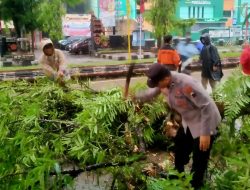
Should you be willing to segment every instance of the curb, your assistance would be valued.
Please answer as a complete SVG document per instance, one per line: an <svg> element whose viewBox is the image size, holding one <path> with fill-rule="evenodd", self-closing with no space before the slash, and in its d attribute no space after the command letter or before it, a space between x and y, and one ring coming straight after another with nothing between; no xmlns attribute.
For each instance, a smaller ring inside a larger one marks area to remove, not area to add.
<svg viewBox="0 0 250 190"><path fill-rule="evenodd" d="M121 61L122 60L127 60L127 57L125 56L113 56L109 54L105 54L97 53L96 52L95 57L99 58L108 59ZM152 56L148 54L144 54L142 59L155 58L158 56L156 55L154 55ZM137 60L139 59L139 55L131 55L131 59L133 60Z"/></svg>
<svg viewBox="0 0 250 190"><path fill-rule="evenodd" d="M73 68L70 71L71 78L81 78L79 79L94 78L102 77L107 78L116 78L126 76L129 67L128 63L127 65L118 65L96 66L87 66L83 67ZM21 70L23 71L0 72L0 81L7 80L29 79L33 79L37 77L41 77L44 76L42 70ZM145 63L143 64L136 64L134 67L133 73L135 76L138 75L143 75L149 68L152 63ZM228 60L223 60L223 65L222 63L223 68L233 68L238 66L239 64L239 59L226 59ZM199 71L201 68L201 64L197 62L193 62L189 67L188 69L192 71Z"/></svg>
<svg viewBox="0 0 250 190"><path fill-rule="evenodd" d="M239 58L226 58L228 59L223 59L222 62L222 68L224 68L224 69L237 67L240 63L240 62ZM201 70L201 64L198 62L194 62L192 63L191 63L188 69L191 69L193 71L197 71Z"/></svg>

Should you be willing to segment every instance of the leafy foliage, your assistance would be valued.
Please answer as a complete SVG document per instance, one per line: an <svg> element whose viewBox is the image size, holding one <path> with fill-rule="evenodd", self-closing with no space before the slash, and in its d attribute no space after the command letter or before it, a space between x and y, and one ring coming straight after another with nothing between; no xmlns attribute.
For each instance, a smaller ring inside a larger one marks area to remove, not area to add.
<svg viewBox="0 0 250 190"><path fill-rule="evenodd" d="M182 21L176 18L175 14L178 1L176 0L152 0L152 7L149 11L145 13L146 20L147 20L153 25L154 29L154 33L156 37L158 40L158 46L159 44L159 40L165 35L171 32L182 32L185 36L184 32L185 33L187 28L192 26L195 22L195 20L191 19L186 20Z"/></svg>
<svg viewBox="0 0 250 190"><path fill-rule="evenodd" d="M172 19L174 15L176 10L177 2L176 0L156 0L152 1L152 8L150 11L150 20L153 25L155 29L155 35L158 37L160 37L164 35L170 31L171 27L173 27L174 23L173 24L171 19ZM168 10L167 12L165 11Z"/></svg>
<svg viewBox="0 0 250 190"><path fill-rule="evenodd" d="M192 25L193 26L196 22L196 20L194 19L185 19L183 20L176 20L176 23L174 28L173 31L176 32L181 35L184 36L186 35L186 31L187 33L190 29Z"/></svg>
<svg viewBox="0 0 250 190"><path fill-rule="evenodd" d="M147 181L147 189L150 190L166 190L164 189L173 190L191 190L193 189L190 184L192 177L191 175L186 175L183 173L179 174L178 172L174 171L172 171L171 174L177 176L177 179L167 180L169 179L158 178L160 179L153 178L149 178Z"/></svg>
<svg viewBox="0 0 250 190"><path fill-rule="evenodd" d="M33 19L36 18L37 11L37 8L39 4L39 2L34 0L1 0L0 2L0 6L1 18L6 21L8 21L12 20L16 30L20 37L21 30L33 31L38 27L37 22Z"/></svg>
<svg viewBox="0 0 250 190"><path fill-rule="evenodd" d="M48 32L52 39L57 39L61 37L62 33L62 23L61 19L65 12L64 8L64 4L74 5L80 2L79 0L52 0L54 1L46 0L39 0L41 1L33 0L0 0L0 8L1 18L7 21L13 21L16 31L19 37L21 36L21 32L27 33L32 32L36 29L40 29L41 31Z"/></svg>
<svg viewBox="0 0 250 190"><path fill-rule="evenodd" d="M242 114L247 113L249 102L250 104L250 78L246 76L241 74L240 69L236 69L233 75L229 77L229 79L219 86L214 95L215 99L219 102L223 102L223 103L225 107L225 114L227 118L227 122L230 124L231 123Z"/></svg>
<svg viewBox="0 0 250 190"><path fill-rule="evenodd" d="M212 150L212 160L210 163L210 182L208 182L208 189L215 189L224 190L228 189L232 190L241 189L249 189L250 187L249 175L250 151L249 147L250 137L250 129L249 104L250 80L248 76L242 75L238 67L229 79L219 86L214 95L216 101L223 102L225 109L225 116L223 124L220 127L220 132L218 137Z"/></svg>
<svg viewBox="0 0 250 190"><path fill-rule="evenodd" d="M162 104L160 99L152 105L148 104L142 107L140 111L136 113L136 105L129 101L124 101L121 90L119 89L114 89L96 94L88 89L69 89L66 91L50 81L39 79L34 84L26 81L10 82L2 82L0 85L0 115L1 119L0 126L0 189L59 189L71 184L72 176L61 173L69 163L73 167L85 168L87 165L105 162L117 162L124 161L133 155L132 150L134 145L138 144L136 129L141 127L146 144L152 142L154 132L151 125L158 117L164 115L167 111L164 104ZM127 144L126 137L129 132L131 143Z"/></svg>
<svg viewBox="0 0 250 190"><path fill-rule="evenodd" d="M213 155L212 161L210 165L210 173L212 174L211 178L212 182L209 183L211 189L215 189L224 190L228 189L232 190L241 189L250 189L249 175L250 151L249 147L250 137L249 125L250 123L249 116L243 118L244 121L241 129L232 135L231 131L229 126L225 125L221 126L221 130L220 134L213 149Z"/></svg>

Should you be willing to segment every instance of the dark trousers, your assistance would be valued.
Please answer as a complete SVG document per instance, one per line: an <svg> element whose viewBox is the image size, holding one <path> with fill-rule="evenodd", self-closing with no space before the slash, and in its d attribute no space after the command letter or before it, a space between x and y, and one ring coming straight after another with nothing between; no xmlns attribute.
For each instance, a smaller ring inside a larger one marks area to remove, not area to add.
<svg viewBox="0 0 250 190"><path fill-rule="evenodd" d="M193 173L193 177L191 183L194 188L194 189L198 189L203 186L203 178L208 166L208 161L210 153L211 148L214 140L214 136L211 136L211 141L210 148L206 151L201 151L199 147L199 137L194 139L193 138L190 132L189 128L188 127L186 133L184 132L184 128L180 127L174 140L175 144L175 169L179 172L184 172L184 165L185 165L189 162L190 158L190 154L193 153L193 162L191 172Z"/></svg>

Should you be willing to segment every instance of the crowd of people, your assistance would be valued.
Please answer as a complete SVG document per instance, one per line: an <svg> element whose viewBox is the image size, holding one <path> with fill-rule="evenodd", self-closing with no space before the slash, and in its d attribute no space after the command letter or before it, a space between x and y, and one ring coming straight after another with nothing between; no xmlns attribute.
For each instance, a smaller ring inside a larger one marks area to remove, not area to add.
<svg viewBox="0 0 250 190"><path fill-rule="evenodd" d="M192 73L188 67L192 62L194 56L199 56L200 61L202 69L201 75L202 79L201 83L206 90L208 82L213 90L216 85L221 79L223 76L220 57L217 49L211 42L210 38L208 34L204 34L199 38L201 39L193 43L192 44L190 36L184 39L174 39L175 45L171 45L173 41L172 36L168 35L164 37L164 44L158 52L158 58L157 63L163 64L167 68L173 71L178 71L182 73L188 74Z"/></svg>

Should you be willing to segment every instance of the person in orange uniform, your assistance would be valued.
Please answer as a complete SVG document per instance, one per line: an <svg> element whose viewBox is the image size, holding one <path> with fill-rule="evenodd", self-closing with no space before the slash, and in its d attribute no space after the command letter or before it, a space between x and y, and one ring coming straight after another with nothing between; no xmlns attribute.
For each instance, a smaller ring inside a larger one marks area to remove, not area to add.
<svg viewBox="0 0 250 190"><path fill-rule="evenodd" d="M165 65L167 69L176 71L178 69L181 60L179 55L177 51L171 46L172 40L172 35L168 35L164 37L164 43L163 47L159 50L158 55L158 63Z"/></svg>

